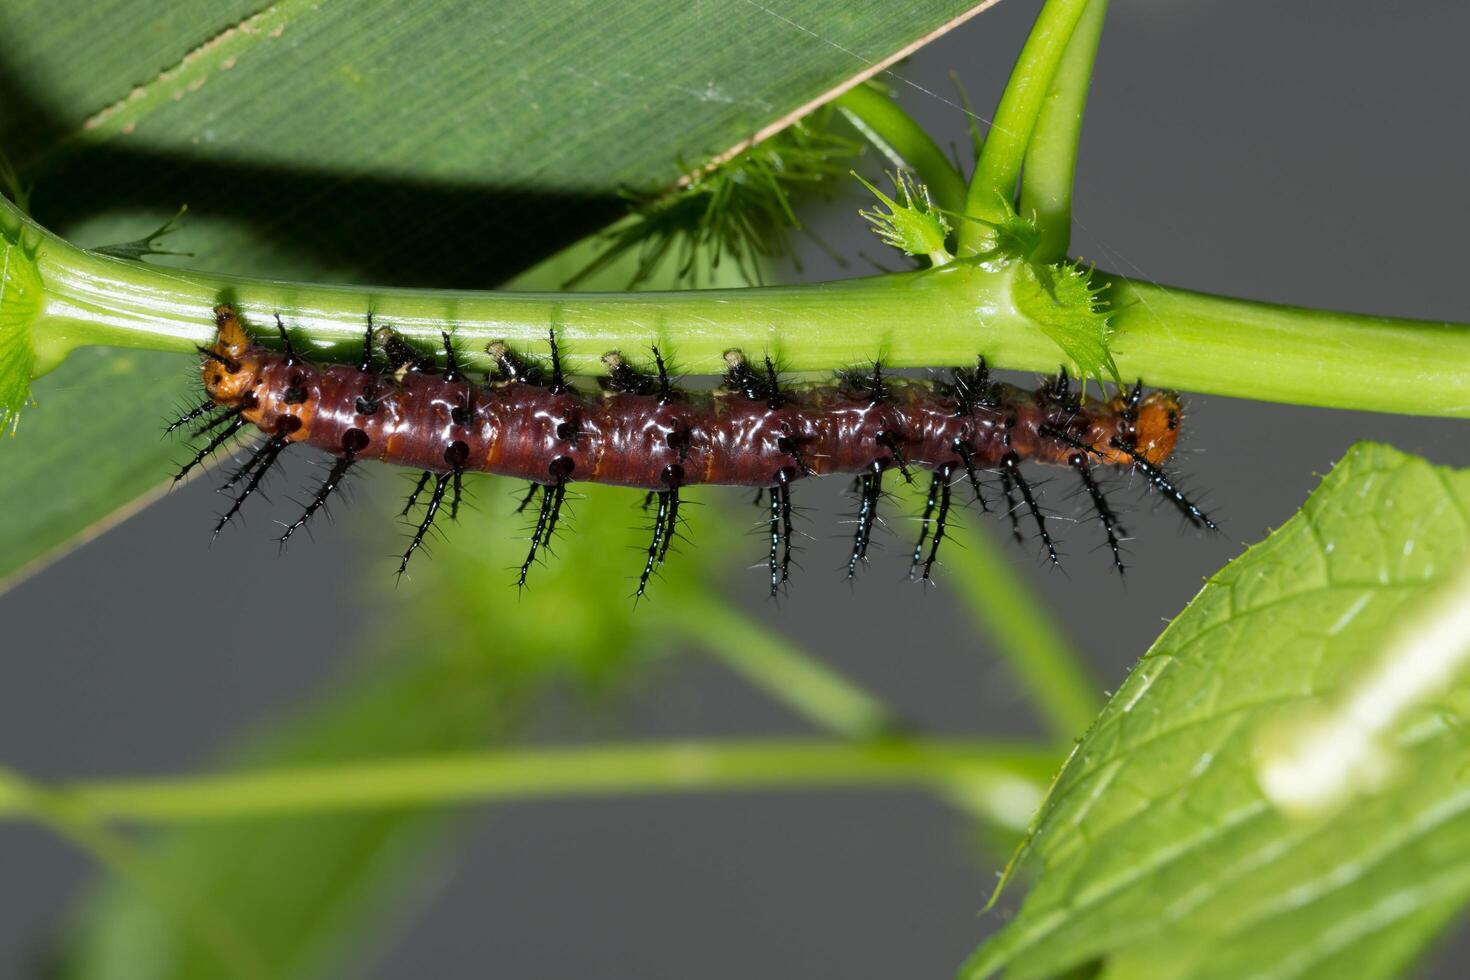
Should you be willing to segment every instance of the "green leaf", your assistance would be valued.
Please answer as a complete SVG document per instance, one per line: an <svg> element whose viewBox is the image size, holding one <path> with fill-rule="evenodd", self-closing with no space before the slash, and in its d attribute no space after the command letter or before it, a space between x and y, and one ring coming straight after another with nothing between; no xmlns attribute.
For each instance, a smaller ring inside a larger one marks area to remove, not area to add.
<svg viewBox="0 0 1470 980"><path fill-rule="evenodd" d="M448 5L437 0L405 0L147 3L16 0L0 16L13 112L8 111L0 138L35 189L36 217L72 238L73 224L104 209L150 212L142 228L101 233L93 242L128 240L188 203L192 213L234 227L187 244L214 268L287 275L311 258L337 277L377 283L485 285L604 224L620 211L619 189L666 186L711 158L731 152L980 4L973 0L865 0L841 5L803 0L772 10L761 4L692 4L679 0L646 0L616 6L585 0L529 7L511 0Z"/></svg>
<svg viewBox="0 0 1470 980"><path fill-rule="evenodd" d="M929 256L933 265L946 264L952 257L944 246L950 230L948 222L934 204L927 186L920 183L907 171L900 171L892 179L902 203L894 200L859 175L852 173L888 210L859 210L860 214L883 242L911 256Z"/></svg>
<svg viewBox="0 0 1470 980"><path fill-rule="evenodd" d="M136 239L188 205L190 221L169 243L195 255L191 267L291 279L491 287L619 215L621 188L666 185L691 167L725 152L973 8L976 0L786 4L778 15L757 4L692 4L675 0L608 6L585 0L529 8L506 1L446 6L429 0L375 0L349 4L304 0L148 3L17 0L1 7L0 141L33 189L36 219L80 242L94 245ZM159 422L190 392L191 364L186 358L114 352L74 358L35 388L37 402L0 465L0 585L162 484L181 449L159 439ZM0 318L0 373L23 377L26 348ZM0 415L25 396L0 389Z"/></svg>
<svg viewBox="0 0 1470 980"><path fill-rule="evenodd" d="M1079 377L1100 382L1107 380L1122 384L1121 378L1109 347L1113 332L1108 314L1099 302L1099 291L1092 283L1088 271L1076 265L1065 263L1047 265L1027 261L1021 265L1014 281L1013 298L1018 309L1037 323L1041 329L1071 361Z"/></svg>
<svg viewBox="0 0 1470 980"><path fill-rule="evenodd" d="M1361 444L1350 451L1290 522L1218 573L1143 658L1071 755L1013 865L1038 880L1018 913L967 965L963 976L1047 977L1092 968L1108 979L1155 978L1397 976L1470 895L1470 743L1462 724L1470 699L1461 666L1470 649L1463 623L1444 640L1443 626L1465 617L1470 528L1470 471L1449 471L1381 445ZM1417 653L1406 653L1436 627L1442 636Z"/></svg>
<svg viewBox="0 0 1470 980"><path fill-rule="evenodd" d="M180 222L187 210L187 205L180 207L179 211L165 223L137 239L104 246L96 247L93 251L101 254L138 261L152 255L192 255L189 253L161 248L161 240L169 235L178 231Z"/></svg>

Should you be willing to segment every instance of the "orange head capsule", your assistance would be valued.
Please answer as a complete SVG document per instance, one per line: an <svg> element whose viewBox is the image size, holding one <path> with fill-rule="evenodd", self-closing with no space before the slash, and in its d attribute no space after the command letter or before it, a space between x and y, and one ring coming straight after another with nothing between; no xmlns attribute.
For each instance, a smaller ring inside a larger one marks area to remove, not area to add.
<svg viewBox="0 0 1470 980"><path fill-rule="evenodd" d="M1117 435L1127 439L1099 440L1102 453L1098 460L1106 464L1127 466L1140 461L1160 467L1174 452L1182 417L1182 407L1177 393L1165 390L1155 391L1141 397L1137 389L1121 391L1108 403L1108 410L1115 419L1126 422L1128 427ZM1126 436L1127 428L1133 430L1130 438Z"/></svg>
<svg viewBox="0 0 1470 980"><path fill-rule="evenodd" d="M1171 391L1155 391L1144 398L1138 408L1138 416L1135 425L1137 450L1150 464L1161 465L1171 456L1175 448L1182 416L1182 410L1178 394Z"/></svg>
<svg viewBox="0 0 1470 980"><path fill-rule="evenodd" d="M222 303L214 309L218 334L215 344L209 348L200 348L205 357L200 371L206 393L211 400L222 405L235 405L253 390L259 365L253 353L253 345L232 308Z"/></svg>

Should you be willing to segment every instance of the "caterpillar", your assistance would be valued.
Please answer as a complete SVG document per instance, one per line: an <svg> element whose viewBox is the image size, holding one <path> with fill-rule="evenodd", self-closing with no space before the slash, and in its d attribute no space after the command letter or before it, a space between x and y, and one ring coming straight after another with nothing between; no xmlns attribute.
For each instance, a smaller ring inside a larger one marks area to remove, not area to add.
<svg viewBox="0 0 1470 980"><path fill-rule="evenodd" d="M1048 561L1059 564L1057 549L1023 462L1065 466L1074 471L1101 524L1116 569L1123 572L1121 525L1095 474L1096 468L1133 469L1195 526L1215 530L1216 524L1181 491L1163 467L1174 451L1183 414L1178 394L1136 385L1102 401L1074 391L1065 370L1033 392L992 380L983 358L937 382L895 379L879 365L840 373L831 384L784 385L770 357L755 365L738 351L727 351L723 384L712 392L683 391L671 381L666 361L655 345L652 371L639 369L617 352L605 354L601 393L582 393L567 380L554 330L547 361L526 360L499 342L486 348L497 366L488 384L475 383L461 371L451 336L444 332L443 367L389 329L368 324L358 364L313 364L297 353L279 316L280 351L253 340L230 305L215 307L216 342L200 349L205 400L172 422L170 432L198 421L192 433L205 441L173 479L179 480L252 424L266 436L220 488L235 495L214 533L229 524L288 446L303 442L335 457L331 468L298 519L284 528L282 543L309 523L357 464L376 460L422 471L402 515L425 508L397 569L402 574L443 510L457 517L465 472L485 472L524 479L530 486L517 512L538 503L520 587L558 527L569 484L579 480L643 489L654 521L635 594L641 598L678 532L681 490L698 484L738 485L768 496L770 589L775 596L789 580L792 560L792 484L805 476L853 475L859 507L846 568L849 579L866 563L886 476L913 482L915 470L931 473L919 537L911 556L910 579L930 580L949 521L954 487L966 484L983 509L989 510L980 473L997 473L1013 535L1020 542L1022 510L1033 520Z"/></svg>

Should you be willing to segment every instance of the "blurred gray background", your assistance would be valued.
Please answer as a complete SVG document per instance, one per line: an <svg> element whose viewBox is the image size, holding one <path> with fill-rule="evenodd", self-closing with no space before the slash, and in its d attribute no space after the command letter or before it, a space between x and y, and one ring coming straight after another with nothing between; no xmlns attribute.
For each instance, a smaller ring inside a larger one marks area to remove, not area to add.
<svg viewBox="0 0 1470 980"><path fill-rule="evenodd" d="M1170 284L1259 299L1428 318L1467 319L1465 222L1470 213L1470 75L1463 57L1470 7L1460 2L1260 2L1113 0L1082 139L1074 253L1109 269ZM1001 919L977 916L1004 856L984 851L963 817L919 793L820 792L538 803L472 810L466 844L407 897L403 929L385 938L372 976L945 977ZM315 543L279 559L265 511L209 548L208 527L219 505L207 480L176 493L0 598L8 636L0 698L0 748L6 764L44 778L195 771L244 732L264 726L349 660L364 620L357 568L383 559L354 547L354 528L382 519L399 482L379 480L335 526L317 526ZM1379 439L1445 464L1470 465L1465 424L1198 398L1189 400L1187 449L1177 468L1221 517L1222 534L1202 539L1139 495L1125 495L1134 561L1126 586L1111 575L1094 526L1061 528L1065 570L1048 570L1031 550L1009 549L1013 569L1043 592L1105 686L1113 686L1206 576L1293 512L1333 461L1356 439ZM935 732L1032 733L1037 731L1010 679L941 582L927 591L902 581L911 524L902 520L855 594L838 575L848 502L837 480L801 489L810 541L790 600L767 602L759 570L731 578L740 604L882 695L918 726ZM665 661L592 722L551 705L537 741L806 732L805 726L705 658L695 655ZM957 71L982 115L992 107L1040 4L1007 0L898 66L887 80L942 143L967 141L947 71ZM0 823L0 976L29 976L62 915L94 871L86 860L39 829ZM287 642L270 647L231 631L207 646L195 639L223 610L261 581L282 597L310 584L323 598L310 608L278 602L272 614ZM809 225L842 254L883 252L854 216L855 195L812 209ZM861 260L839 270L816 248L805 248L804 279L867 273ZM1048 501L1065 516L1077 513L1059 482ZM301 465L281 485L308 479Z"/></svg>

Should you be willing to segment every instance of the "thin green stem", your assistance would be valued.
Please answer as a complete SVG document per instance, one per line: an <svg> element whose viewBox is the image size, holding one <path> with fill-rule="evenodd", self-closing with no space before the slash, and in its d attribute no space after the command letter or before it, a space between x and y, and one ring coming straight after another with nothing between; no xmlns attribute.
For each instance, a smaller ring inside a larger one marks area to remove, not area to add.
<svg viewBox="0 0 1470 980"><path fill-rule="evenodd" d="M54 792L104 819L157 824L496 800L772 789L890 788L901 787L952 789L987 803L991 820L1008 829L1023 829L1058 762L1055 751L1022 745L963 741L851 744L820 740L757 740L749 741L667 743L571 749L506 751L396 759L354 765L240 773L227 775L82 783L58 788ZM12 788L0 783L0 818L26 815L30 808Z"/></svg>
<svg viewBox="0 0 1470 980"><path fill-rule="evenodd" d="M1075 27L1089 0L1047 0L1024 46L996 110L968 187L966 214L986 221L999 223L1006 218L1006 204L1011 203L1036 121ZM972 221L960 223L959 232L960 253L981 251L990 232L986 225Z"/></svg>
<svg viewBox="0 0 1470 980"><path fill-rule="evenodd" d="M961 175L926 131L894 101L869 83L855 87L838 98L834 104L865 138L896 167L909 170L928 188L936 205L944 211L957 212L965 209L966 185Z"/></svg>
<svg viewBox="0 0 1470 980"><path fill-rule="evenodd" d="M993 637L998 653L1004 658L1059 746L1068 746L1085 732L1104 705L1101 691L1066 635L1056 627L1054 617L1007 559L990 533L967 528L954 528L955 547L946 552L945 561L963 585L958 594L979 628Z"/></svg>
<svg viewBox="0 0 1470 980"><path fill-rule="evenodd" d="M48 789L7 770L0 770L0 813L30 818L137 886L139 890L214 953L216 959L231 976L247 980L266 976L258 957L228 921L224 920L202 896L188 894L176 881L159 873L151 862L130 841L111 830L85 800L77 795Z"/></svg>
<svg viewBox="0 0 1470 980"><path fill-rule="evenodd" d="M356 356L369 310L429 351L437 348L441 329L453 331L463 363L488 370L487 342L502 340L529 351L543 351L548 330L555 329L570 369L597 374L601 355L611 349L638 350L656 341L691 373L719 374L728 348L771 353L794 371L825 371L881 355L893 368L965 364L981 353L996 367L1052 372L1059 362L1059 349L1015 303L1013 284L1024 265L1014 261L954 261L939 269L800 286L643 293L513 293L416 290L286 283L163 268L82 251L21 219L42 287L38 313L28 319L39 374L55 367L70 349L95 344L191 352L213 338L212 305L228 299L261 331L277 312L296 330L298 342L336 358ZM1468 325L1340 314L1209 296L1098 274L1116 314L1113 353L1122 373L1156 385L1281 402L1470 418L1470 329ZM0 309L0 327L11 327Z"/></svg>
<svg viewBox="0 0 1470 980"><path fill-rule="evenodd" d="M898 728L897 719L881 701L806 652L734 608L703 595L683 599L662 614L668 623L707 649L743 678L822 728L851 739L862 740L893 735Z"/></svg>
<svg viewBox="0 0 1470 980"><path fill-rule="evenodd" d="M1041 242L1032 259L1041 262L1057 262L1067 257L1072 219L1072 194L1081 129L1091 77L1109 0L1090 0L1070 39L1043 102L1025 157L1021 180L1020 213L1036 222Z"/></svg>

